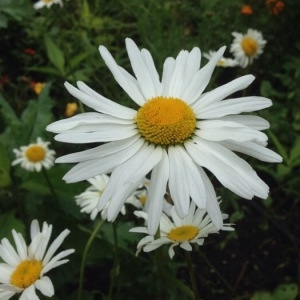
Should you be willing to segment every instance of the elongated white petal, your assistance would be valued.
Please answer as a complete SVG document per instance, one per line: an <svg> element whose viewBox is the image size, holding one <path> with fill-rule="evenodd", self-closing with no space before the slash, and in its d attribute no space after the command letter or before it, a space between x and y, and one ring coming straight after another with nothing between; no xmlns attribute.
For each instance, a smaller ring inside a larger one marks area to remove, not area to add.
<svg viewBox="0 0 300 300"><path fill-rule="evenodd" d="M166 59L163 66L162 83L162 96L168 97L169 95L169 89L171 79L173 75L175 67L175 59L170 57Z"/></svg>
<svg viewBox="0 0 300 300"><path fill-rule="evenodd" d="M265 134L259 131L252 129L241 124L229 121L217 120L208 120L202 121L197 122L197 127L201 129L194 132L196 135L203 139L213 141L234 140L239 142L252 141L266 142L269 138Z"/></svg>
<svg viewBox="0 0 300 300"><path fill-rule="evenodd" d="M282 157L273 151L253 142L248 142L240 143L233 141L222 141L221 144L227 148L233 151L235 151L249 155L253 157L262 161L269 162L274 162L278 163L282 162Z"/></svg>
<svg viewBox="0 0 300 300"><path fill-rule="evenodd" d="M141 106L145 103L145 98L140 89L140 87L138 81L129 73L126 70L119 66L117 64L109 52L104 46L100 46L99 49L101 55L104 61L118 83L124 90L134 102Z"/></svg>
<svg viewBox="0 0 300 300"><path fill-rule="evenodd" d="M76 143L80 144L87 143L102 142L106 142L120 140L132 137L138 133L137 128L136 130L136 125L104 124L103 124L97 131L93 132L89 131L85 132L78 132L68 131L64 133L61 133L55 136L55 140L68 143ZM90 127L92 131L93 127Z"/></svg>
<svg viewBox="0 0 300 300"><path fill-rule="evenodd" d="M126 45L128 54L131 64L133 70L138 82L140 86L140 88L143 94L146 99L150 99L156 96L156 83L157 82L153 83L152 78L156 78L155 77L156 74L150 74L150 72L153 72L153 68L149 69L146 64L142 55L141 52L136 45L131 39L127 38L126 41Z"/></svg>
<svg viewBox="0 0 300 300"><path fill-rule="evenodd" d="M132 144L125 148L118 151L114 151L110 156L109 147L107 146L105 150L109 150L107 151L107 156L104 151L101 157L84 161L78 164L69 171L63 178L67 182L75 182L88 179L102 173L109 173L116 167L120 165L127 160L135 155L138 150L142 147L144 141L140 139L141 140L133 140ZM117 150L116 147L112 149Z"/></svg>
<svg viewBox="0 0 300 300"><path fill-rule="evenodd" d="M183 95L183 99L186 99L187 103L192 103L197 100L199 96L200 96L207 86L211 77L213 71L217 63L223 55L224 52L226 47L221 47L218 51L206 65L202 68L199 71L194 77L186 89Z"/></svg>
<svg viewBox="0 0 300 300"><path fill-rule="evenodd" d="M67 82L66 81L65 86L71 95L72 95L88 106L99 112L117 117L127 119L133 119L136 113L135 110L125 107L110 100L106 98L95 92L91 95L81 91L81 90L76 88ZM80 82L80 87L83 89L84 84ZM89 89L90 93L93 90Z"/></svg>
<svg viewBox="0 0 300 300"><path fill-rule="evenodd" d="M139 137L138 134L137 136L130 138L118 141L116 141L104 144L94 148L74 153L70 154L57 158L55 162L58 163L72 163L85 161L103 157L111 155L115 153L118 153L134 144L138 141Z"/></svg>
<svg viewBox="0 0 300 300"><path fill-rule="evenodd" d="M221 118L220 118L216 120L228 121L238 123L256 130L264 130L269 128L270 126L269 122L266 120L258 116L246 115L228 115L230 116L225 116Z"/></svg>
<svg viewBox="0 0 300 300"><path fill-rule="evenodd" d="M167 154L165 150L163 152L162 158L158 164L153 169L151 175L151 179L150 183L147 204L148 204L147 209L149 215L149 219L148 226L149 234L154 235L156 232L161 218L161 214L163 206L164 196L166 192L166 187L169 177L169 162Z"/></svg>
<svg viewBox="0 0 300 300"><path fill-rule="evenodd" d="M198 101L192 105L193 109L194 110L196 114L201 114L201 113L205 108L226 98L230 95L247 87L252 83L255 78L253 75L247 75L240 77L228 83L214 89L200 96L199 101Z"/></svg>
<svg viewBox="0 0 300 300"><path fill-rule="evenodd" d="M245 112L250 112L263 109L268 107L272 105L271 100L263 97L251 96L249 97L244 97L232 99L228 99L205 107L197 112L197 118L204 119L220 118L221 117L232 114L237 114Z"/></svg>

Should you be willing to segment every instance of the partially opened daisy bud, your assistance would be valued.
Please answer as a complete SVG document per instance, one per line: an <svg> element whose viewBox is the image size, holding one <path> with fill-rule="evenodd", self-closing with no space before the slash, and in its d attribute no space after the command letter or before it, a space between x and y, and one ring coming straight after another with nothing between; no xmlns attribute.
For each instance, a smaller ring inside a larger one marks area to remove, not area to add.
<svg viewBox="0 0 300 300"><path fill-rule="evenodd" d="M253 63L253 60L259 57L263 52L264 47L267 42L263 38L262 33L256 30L248 29L247 34L242 34L237 32L233 32L232 34L234 38L230 48L230 52L234 55L235 59L239 64L243 68L244 68Z"/></svg>
<svg viewBox="0 0 300 300"><path fill-rule="evenodd" d="M152 251L165 244L171 244L169 248L169 255L172 260L175 253L173 248L178 245L186 251L191 251L192 249L191 243L201 245L204 243L204 239L210 234L219 232L212 222L206 211L202 209L196 208L194 203L192 202L190 206L188 214L186 217L182 218L177 214L175 207L172 208L170 217L163 213L160 220L159 235L158 239L152 235L145 236L137 245L137 254L142 250L146 252ZM130 232L144 233L148 235L148 229L144 227L131 228ZM148 213L136 210L135 215L148 221ZM224 224L220 230L233 231L232 224ZM222 218L226 219L228 215L222 214Z"/></svg>
<svg viewBox="0 0 300 300"><path fill-rule="evenodd" d="M14 241L16 246L16 250L6 237L1 240L0 249L0 258L4 261L0 265L0 299L9 299L16 294L21 294L20 299L33 299L38 300L39 298L36 294L36 288L45 296L50 297L54 296L54 288L52 282L49 277L44 275L50 270L68 262L70 260L64 258L74 252L74 249L65 250L59 253L54 256L55 252L59 248L70 231L66 229L48 246L52 231L52 226L44 222L41 231L37 220L33 220L31 224L31 242L28 248L22 235L14 230L12 232Z"/></svg>
<svg viewBox="0 0 300 300"><path fill-rule="evenodd" d="M266 148L268 137L260 131L269 128L269 123L260 117L240 114L260 110L272 105L271 99L255 96L230 98L230 95L248 87L255 78L251 75L245 75L210 91L204 92L208 85L214 69L224 54L225 47L220 48L213 56L206 65L200 68L201 56L200 48L195 47L191 51L181 50L176 58L168 57L165 61L161 78L156 69L150 52L145 49L140 50L132 40L127 37L126 45L134 76L119 66L105 47L100 45L100 54L116 80L138 107L137 109L128 108L110 100L99 94L82 82L77 82L77 88L65 82L66 89L82 102L96 111L83 113L64 120L60 120L47 126L47 130L56 133L55 139L62 142L88 144L100 143L96 147L58 158L55 162L64 163L78 163L63 178L69 183L76 182L88 179L102 173L111 173L109 181L98 202L98 209L102 211L108 204L107 213L108 221L114 221L128 197L134 193L145 176L151 175L147 200L148 210L148 228L151 234L155 233L158 227L166 192L168 191L178 214L182 218L189 213L190 198L199 208L206 209L217 229L223 228L223 220L214 190L204 168L214 174L223 185L243 198L250 199L256 196L264 199L268 197L269 188L246 161L233 152L240 152L268 162L282 162L282 157Z"/></svg>
<svg viewBox="0 0 300 300"><path fill-rule="evenodd" d="M48 148L49 142L44 142L39 136L36 143L33 143L26 146L21 146L20 149L12 149L16 156L16 159L12 163L13 166L19 164L21 165L21 167L29 171L35 171L40 172L42 168L49 169L54 165L55 155L55 151Z"/></svg>

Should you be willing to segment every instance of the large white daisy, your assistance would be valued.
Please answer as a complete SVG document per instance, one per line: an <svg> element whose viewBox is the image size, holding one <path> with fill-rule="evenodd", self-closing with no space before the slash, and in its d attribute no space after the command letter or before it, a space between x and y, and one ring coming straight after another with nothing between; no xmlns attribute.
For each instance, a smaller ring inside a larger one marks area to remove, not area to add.
<svg viewBox="0 0 300 300"><path fill-rule="evenodd" d="M192 202L189 209L188 215L182 218L177 214L175 207L172 207L170 217L163 213L161 217L159 231L159 237L157 238L152 235L148 235L143 238L140 241L137 246L137 254L142 250L146 252L152 251L165 244L172 244L169 248L169 255L171 260L175 254L173 247L179 246L187 251L193 250L191 244L203 245L205 236L206 237L210 234L220 232L214 225L204 209L195 208L195 202ZM130 230L130 232L144 233L148 234L148 229L145 227L135 227ZM148 219L147 212L135 211L136 216L143 218L147 223ZM223 224L221 230L234 231L230 224ZM229 218L226 214L222 214L223 219Z"/></svg>
<svg viewBox="0 0 300 300"><path fill-rule="evenodd" d="M47 169L51 168L54 164L55 156L55 151L48 148L50 142L45 142L38 136L36 143L32 143L26 146L21 146L20 149L12 149L16 156L16 159L12 163L13 166L19 164L21 165L21 167L29 171L35 171L40 172L43 167Z"/></svg>
<svg viewBox="0 0 300 300"><path fill-rule="evenodd" d="M237 32L233 32L232 34L234 38L230 48L230 52L234 55L235 59L239 64L243 68L247 67L248 65L253 63L253 60L259 57L263 53L263 49L266 43L266 42L263 38L262 33L256 30L252 29L248 29L247 34L242 34Z"/></svg>
<svg viewBox="0 0 300 300"><path fill-rule="evenodd" d="M195 48L190 52L182 50L175 59L170 57L165 60L162 77L160 80L150 52L145 49L140 50L129 37L126 41L127 50L135 77L119 66L105 47L100 45L100 54L116 80L129 96L140 108L137 110L125 107L102 96L82 82L77 82L78 89L68 83L64 84L71 94L96 111L84 113L48 125L47 130L58 133L54 138L58 141L72 143L105 143L97 147L58 158L56 162L63 163L79 163L63 177L69 183L85 180L101 173L111 173L110 180L98 203L99 210L103 209L109 200L108 221L114 220L128 196L134 192L147 173L151 172L148 200L148 227L150 234L155 233L158 227L163 205L163 199L167 189L181 218L188 214L190 199L200 208L205 208L217 228L221 229L223 221L214 189L203 167L213 173L222 184L243 198L251 199L255 196L267 198L269 189L247 162L237 156L233 151L244 153L268 162L281 162L281 156L266 148L267 136L259 130L269 129L269 123L260 117L248 115L243 116L238 114L262 109L273 105L270 99L254 96L223 100L231 94L244 89L252 83L254 76L248 75L238 78L211 91L203 93L208 84L214 68L223 55L225 47L221 48L204 67L200 68L201 53L199 48Z"/></svg>
<svg viewBox="0 0 300 300"><path fill-rule="evenodd" d="M31 242L28 248L22 235L13 230L12 233L16 248L5 238L1 239L0 250L0 258L4 261L0 265L0 293L1 299L10 299L13 295L21 293L20 300L38 300L39 298L36 294L36 288L45 296L50 297L54 296L54 287L49 277L44 275L50 270L68 262L68 259L63 259L74 252L74 249L65 250L53 256L64 240L70 231L66 229L55 239L49 247L48 246L52 231L52 226L44 222L41 231L37 220L33 220L31 224Z"/></svg>

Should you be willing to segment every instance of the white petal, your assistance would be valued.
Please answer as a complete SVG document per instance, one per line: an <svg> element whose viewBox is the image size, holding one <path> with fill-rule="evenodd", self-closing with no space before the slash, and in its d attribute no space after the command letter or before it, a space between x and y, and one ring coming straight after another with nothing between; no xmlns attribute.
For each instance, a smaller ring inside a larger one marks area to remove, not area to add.
<svg viewBox="0 0 300 300"><path fill-rule="evenodd" d="M189 242L185 241L181 243L180 246L182 248L187 251L192 251L192 247Z"/></svg>
<svg viewBox="0 0 300 300"><path fill-rule="evenodd" d="M200 96L207 86L211 78L212 73L217 63L223 55L224 52L226 47L221 47L218 51L204 67L199 70L199 71L194 77L186 89L183 96L183 99L186 99L187 103L192 103L197 100L199 96Z"/></svg>
<svg viewBox="0 0 300 300"><path fill-rule="evenodd" d="M162 88L162 96L168 97L169 95L169 88L171 80L172 77L174 72L175 66L175 59L170 57L168 57L165 61L163 66L162 83L161 82Z"/></svg>
<svg viewBox="0 0 300 300"><path fill-rule="evenodd" d="M230 116L225 116L217 120L229 121L242 124L243 125L251 128L257 130L264 130L269 128L271 126L270 125L268 121L258 116L246 115L228 115Z"/></svg>
<svg viewBox="0 0 300 300"><path fill-rule="evenodd" d="M153 168L151 175L151 179L149 187L148 197L147 202L148 222L148 226L149 234L153 235L156 233L160 220L163 206L164 196L166 192L166 187L169 176L169 162L167 154L164 149L162 158L158 164Z"/></svg>
<svg viewBox="0 0 300 300"><path fill-rule="evenodd" d="M139 84L135 78L124 69L121 67L117 65L117 64L109 52L104 46L100 46L99 49L101 55L107 66L113 75L115 79L118 83L124 90L134 102L141 106L145 103L145 98L142 93L140 89Z"/></svg>
<svg viewBox="0 0 300 300"><path fill-rule="evenodd" d="M35 286L34 285L30 285L28 288L24 289L19 299L20 300L40 300L40 299L36 294L35 290Z"/></svg>
<svg viewBox="0 0 300 300"><path fill-rule="evenodd" d="M211 105L212 104L216 103L224 99L230 95L249 86L253 81L256 78L252 75L247 75L240 77L211 91L201 95L200 99L192 106L194 111L197 113L195 114L201 114L202 110Z"/></svg>
<svg viewBox="0 0 300 300"><path fill-rule="evenodd" d="M150 75L150 72L153 72L153 69L149 69L141 53L141 52L136 45L131 39L127 38L126 39L126 46L131 65L138 82L140 86L140 88L143 94L146 99L150 99L156 96L156 92L155 85L152 80L152 77L155 77L155 74Z"/></svg>
<svg viewBox="0 0 300 300"><path fill-rule="evenodd" d="M224 141L220 143L227 148L233 151L235 151L249 155L253 157L262 161L269 162L274 162L278 163L282 162L282 157L273 151L253 142L248 142L240 143L233 141Z"/></svg>
<svg viewBox="0 0 300 300"><path fill-rule="evenodd" d="M52 297L54 294L54 287L52 283L52 282L49 277L45 276L35 282L35 287L44 295L48 297Z"/></svg>
<svg viewBox="0 0 300 300"><path fill-rule="evenodd" d="M197 118L204 119L220 118L221 117L232 114L238 114L244 112L250 112L259 110L272 106L272 100L263 97L253 96L249 97L244 97L232 99L229 99L215 103L211 105L207 106L200 111L197 112Z"/></svg>
<svg viewBox="0 0 300 300"><path fill-rule="evenodd" d="M87 87L84 83L80 82L79 84L81 90L77 89L66 81L65 86L71 95L72 95L88 106L97 111L106 114L121 118L128 119L133 119L136 114L136 111L116 103L104 97Z"/></svg>
<svg viewBox="0 0 300 300"><path fill-rule="evenodd" d="M200 138L212 141L234 140L238 142L253 141L265 142L269 139L265 134L259 131L252 129L241 124L229 121L217 120L208 120L202 121L197 122L197 127L201 129L194 132Z"/></svg>
<svg viewBox="0 0 300 300"><path fill-rule="evenodd" d="M196 145L192 142L187 142L186 147L193 160L198 164L210 170L224 186L228 188L238 195L247 199L252 199L254 195L265 199L268 195L268 186L258 177L256 173L247 162L240 158L232 152L219 144L198 139Z"/></svg>
<svg viewBox="0 0 300 300"><path fill-rule="evenodd" d="M145 141L141 140L135 140L135 142L127 148L113 154L90 160L82 162L78 164L69 171L63 178L66 182L70 183L71 182L75 182L87 179L103 173L109 173L115 168L123 163L135 155L140 149ZM105 149L109 150L109 146ZM109 151L106 152L109 153Z"/></svg>

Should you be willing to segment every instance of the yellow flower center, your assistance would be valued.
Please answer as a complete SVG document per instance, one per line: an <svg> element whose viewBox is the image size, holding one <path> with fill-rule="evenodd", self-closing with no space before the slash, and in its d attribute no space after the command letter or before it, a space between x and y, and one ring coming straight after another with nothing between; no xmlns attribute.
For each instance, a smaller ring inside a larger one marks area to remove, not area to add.
<svg viewBox="0 0 300 300"><path fill-rule="evenodd" d="M194 113L190 107L183 101L177 98L165 97L155 97L146 102L138 111L136 117L136 124L141 135L149 142L158 145L168 145L181 144L192 135L196 125L196 118Z"/></svg>
<svg viewBox="0 0 300 300"><path fill-rule="evenodd" d="M24 289L36 282L36 281L40 276L43 266L41 261L33 260L25 260L20 263L12 274L10 279L10 283L15 286L19 288Z"/></svg>
<svg viewBox="0 0 300 300"><path fill-rule="evenodd" d="M32 162L37 162L41 161L45 158L46 152L44 148L39 145L32 145L26 150L25 154L28 160Z"/></svg>
<svg viewBox="0 0 300 300"><path fill-rule="evenodd" d="M145 204L147 200L147 196L144 194L142 194L138 196L138 198L142 205L146 205Z"/></svg>
<svg viewBox="0 0 300 300"><path fill-rule="evenodd" d="M245 37L241 43L241 46L243 50L248 57L250 57L256 54L258 48L258 44L257 43L254 39L250 37Z"/></svg>
<svg viewBox="0 0 300 300"><path fill-rule="evenodd" d="M189 225L185 226L177 227L171 230L168 234L168 238L176 242L180 242L192 240L199 232L199 230L197 227Z"/></svg>

